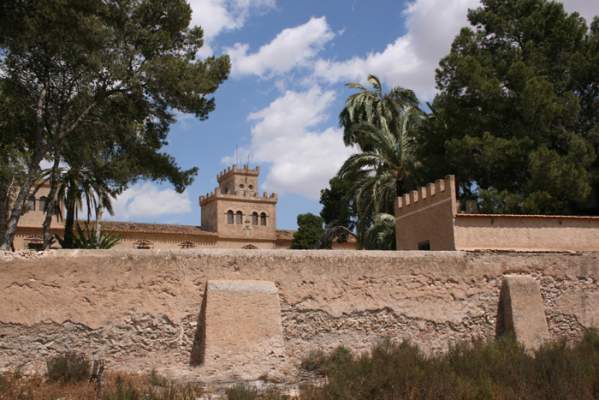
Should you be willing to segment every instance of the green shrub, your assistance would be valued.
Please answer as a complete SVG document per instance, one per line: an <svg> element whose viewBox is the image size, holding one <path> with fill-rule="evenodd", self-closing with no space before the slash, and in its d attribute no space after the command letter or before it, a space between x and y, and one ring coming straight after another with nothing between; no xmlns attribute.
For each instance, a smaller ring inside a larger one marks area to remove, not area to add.
<svg viewBox="0 0 599 400"><path fill-rule="evenodd" d="M88 379L90 375L90 361L85 355L74 352L68 352L52 358L47 361L47 375L49 380L53 382L72 383L79 382Z"/></svg>
<svg viewBox="0 0 599 400"><path fill-rule="evenodd" d="M326 384L321 387L303 387L301 399L306 400L419 399L475 400L481 399L524 400L562 399L567 400L586 400L599 399L599 335L591 330L576 344L568 345L563 341L545 345L533 354L528 352L512 338L459 344L451 347L448 352L427 357L415 346L407 342L396 343L386 340L376 345L368 354L353 355L346 349L340 348L327 355L320 352L311 352L301 364L304 369L326 376Z"/></svg>

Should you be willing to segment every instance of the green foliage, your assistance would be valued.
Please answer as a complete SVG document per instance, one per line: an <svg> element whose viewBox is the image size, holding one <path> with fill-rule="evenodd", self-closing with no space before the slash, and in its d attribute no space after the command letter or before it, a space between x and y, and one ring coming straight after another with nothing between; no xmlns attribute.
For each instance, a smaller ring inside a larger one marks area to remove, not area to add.
<svg viewBox="0 0 599 400"><path fill-rule="evenodd" d="M275 389L270 389L263 391L259 391L255 388L247 385L236 385L228 389L227 389L225 393L227 397L227 400L280 400L287 399L287 396L283 396Z"/></svg>
<svg viewBox="0 0 599 400"><path fill-rule="evenodd" d="M395 239L395 218L392 214L380 213L375 216L372 224L368 229L364 238L363 244L365 249L370 250L395 250L396 246Z"/></svg>
<svg viewBox="0 0 599 400"><path fill-rule="evenodd" d="M346 86L359 90L346 100L346 104L340 115L340 124L344 130L344 140L347 146L356 145L359 151L344 162L337 176L330 181L330 188L321 192L322 215L327 225L327 229L335 231L339 227L344 227L351 231L356 230L358 239L363 247L386 249L394 247L389 240L379 240L382 226L378 225L367 239L368 230L374 223L377 215L382 213L393 214L393 204L397 196L403 192L414 188L419 185L420 165L416 157L416 135L424 120L425 116L414 93L407 89L397 87L384 94L382 82L371 74L368 78L371 89L357 83L351 83Z"/></svg>
<svg viewBox="0 0 599 400"><path fill-rule="evenodd" d="M420 124L424 115L419 108L418 101L414 93L410 90L399 87L394 88L388 93L384 93L382 82L375 75L369 75L367 80L371 86L371 90L359 83L347 83L347 87L359 90L354 94L349 96L339 117L340 125L344 131L344 141L347 146L358 145L364 152L372 148L369 138L362 135L361 125L370 125L376 128L390 131L396 133L409 131L413 132Z"/></svg>
<svg viewBox="0 0 599 400"><path fill-rule="evenodd" d="M427 120L420 139L420 159L424 162L429 181L450 173L458 177L461 192L468 197L479 198L482 211L517 213L572 213L585 211L592 188L599 185L599 119L596 111L599 106L599 19L589 28L577 14L567 14L560 3L546 0L483 0L482 7L470 11L468 16L471 26L463 29L453 42L450 54L441 61L436 78L439 91L431 106L432 114Z"/></svg>
<svg viewBox="0 0 599 400"><path fill-rule="evenodd" d="M182 169L170 155L164 153L170 126L175 120L177 111L192 114L204 120L216 105L211 96L228 76L230 65L228 56L199 59L198 54L203 44L203 33L200 27L190 27L192 9L185 0L104 1L100 0L16 0L2 5L0 16L0 128L9 135L14 155L19 158L15 164L23 166L25 176L19 183L19 194L8 220L7 228L0 247L7 248L12 240L24 204L40 171L40 162L44 160L65 162L71 167L86 168L104 179L115 190L122 190L131 182L141 178L171 182L177 191L182 191L192 182L198 168ZM6 184L0 178L0 197Z"/></svg>
<svg viewBox="0 0 599 400"><path fill-rule="evenodd" d="M570 345L560 342L546 345L533 354L527 352L510 337L487 342L477 341L470 344L464 343L451 347L447 353L427 357L417 347L406 342L397 344L386 340L375 346L368 354L354 355L342 347L326 356L320 354L316 357L312 355L301 365L307 365L310 371L322 374L327 378L324 387L306 389L302 398L315 400L324 399L352 400L369 399L431 399L464 400L487 399L550 400L554 399L575 400L596 399L599 394L599 334L590 331L580 342Z"/></svg>
<svg viewBox="0 0 599 400"><path fill-rule="evenodd" d="M323 219L319 216L310 213L298 215L297 219L298 229L294 234L291 246L292 249L316 249L320 247L321 239L325 232L323 226Z"/></svg>
<svg viewBox="0 0 599 400"><path fill-rule="evenodd" d="M357 229L360 240L364 245L365 236L368 229L372 224L376 215L382 213L393 214L393 205L397 196L409 188L415 188L418 184L419 164L415 158L415 144L413 138L406 132L394 132L369 125L360 125L362 138L370 143L370 150L360 152L349 157L342 166L338 174L340 178L352 182L351 191L354 197L358 218Z"/></svg>
<svg viewBox="0 0 599 400"><path fill-rule="evenodd" d="M49 380L54 382L69 383L74 383L83 381L89 378L90 374L90 361L85 355L74 352L68 352L54 357L47 360L47 375Z"/></svg>
<svg viewBox="0 0 599 400"><path fill-rule="evenodd" d="M321 190L320 199L320 203L323 207L320 214L327 228L333 228L341 226L346 228L350 231L354 230L356 223L356 209L351 189L353 184L350 180L345 180L336 175L329 182L329 187Z"/></svg>
<svg viewBox="0 0 599 400"><path fill-rule="evenodd" d="M107 232L103 232L101 231L98 237L97 232L91 224L85 224L84 229L77 223L77 234L73 239L72 248L79 249L110 249L120 242L121 238L119 235ZM64 243L64 240L59 238L60 244Z"/></svg>

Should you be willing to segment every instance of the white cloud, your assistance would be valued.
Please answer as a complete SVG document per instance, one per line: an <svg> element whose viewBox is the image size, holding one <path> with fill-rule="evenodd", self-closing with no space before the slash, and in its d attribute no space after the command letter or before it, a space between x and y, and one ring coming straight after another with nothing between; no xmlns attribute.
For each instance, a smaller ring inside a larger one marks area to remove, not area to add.
<svg viewBox="0 0 599 400"><path fill-rule="evenodd" d="M441 58L449 52L452 41L463 26L467 26L467 10L480 6L480 0L416 0L407 5L405 10L407 33L388 45L383 51L370 53L363 57L355 57L344 61L320 60L315 64L315 76L329 83L352 81L364 81L369 73L376 74L389 85L398 85L413 89L423 99L431 99L435 93L434 84L435 70ZM563 0L566 9L571 12L578 11L590 22L595 15L599 15L599 0Z"/></svg>
<svg viewBox="0 0 599 400"><path fill-rule="evenodd" d="M370 73L377 75L387 84L394 86L398 85L413 89L424 99L430 99L434 94L434 73L439 61L449 50L452 41L462 26L466 25L466 9L475 7L480 4L478 0L417 0L407 6L404 12L406 16L407 33L386 46L383 51L370 53L364 57L356 57L343 61L319 60L315 67L315 75L324 80L331 83L346 81L364 81Z"/></svg>
<svg viewBox="0 0 599 400"><path fill-rule="evenodd" d="M343 145L341 129L331 128L320 131L314 128L326 119L328 110L335 98L334 91L323 91L316 86L304 92L288 91L265 108L249 115L249 120L256 122L252 129L250 146L242 150L243 154L251 153L255 161L272 164L265 181L265 190L298 194L311 199L318 199L320 190L327 185L329 179L336 174L340 166L353 151ZM223 161L231 161L229 157Z"/></svg>
<svg viewBox="0 0 599 400"><path fill-rule="evenodd" d="M255 53L249 53L249 44L237 43L232 47L225 50L230 56L232 61L232 74L237 76L246 75L268 76L287 73L295 68L309 65L314 58L335 35L328 25L325 17L317 18L313 17L307 23L291 28L284 29L269 43L262 46Z"/></svg>
<svg viewBox="0 0 599 400"><path fill-rule="evenodd" d="M147 183L137 184L131 187L118 196L113 205L115 214L111 219L124 220L128 220L135 217L154 217L166 215L183 214L191 211L191 201L186 193L178 193L172 189L161 189L152 183L146 182Z"/></svg>
<svg viewBox="0 0 599 400"><path fill-rule="evenodd" d="M215 37L225 31L229 31L239 29L243 27L251 11L255 10L260 11L268 10L274 8L277 0L188 0L193 10L192 19L192 25L199 25L204 29L205 45L202 51L202 55L206 56L212 54L212 49L211 45Z"/></svg>

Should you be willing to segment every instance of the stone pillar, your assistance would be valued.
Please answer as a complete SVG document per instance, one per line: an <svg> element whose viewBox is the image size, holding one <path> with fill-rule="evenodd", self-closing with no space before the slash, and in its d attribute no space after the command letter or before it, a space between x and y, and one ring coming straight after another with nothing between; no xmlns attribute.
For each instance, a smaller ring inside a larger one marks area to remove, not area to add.
<svg viewBox="0 0 599 400"><path fill-rule="evenodd" d="M276 374L277 369L285 359L285 352L281 320L281 314L278 290L274 283L269 281L239 280L211 280L207 283L205 303L204 323L205 329L204 366L209 370L227 371L233 377L244 379L256 379L263 375Z"/></svg>
<svg viewBox="0 0 599 400"><path fill-rule="evenodd" d="M497 325L497 336L514 335L517 340L528 350L532 351L537 349L546 341L550 339L550 336L544 310L543 300L541 296L539 283L533 278L529 276L515 275L504 276L500 297Z"/></svg>

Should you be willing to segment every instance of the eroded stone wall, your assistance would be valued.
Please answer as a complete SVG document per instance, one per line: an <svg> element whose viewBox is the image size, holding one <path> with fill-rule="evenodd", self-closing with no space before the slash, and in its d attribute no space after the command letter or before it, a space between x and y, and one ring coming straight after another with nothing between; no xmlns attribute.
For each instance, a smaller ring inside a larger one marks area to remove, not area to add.
<svg viewBox="0 0 599 400"><path fill-rule="evenodd" d="M301 358L314 349L328 350L342 344L358 351L364 351L381 338L408 339L430 352L445 350L450 344L479 337L494 337L501 282L505 274L521 274L531 276L539 282L551 338L577 338L586 327L599 327L599 254L515 253L304 251L218 250L175 251L60 251L24 256L5 254L0 260L0 369L20 367L26 370L43 369L47 356L73 348L106 359L111 368L132 371L147 371L154 368L164 373L191 379L208 380L235 379L238 375L234 368L226 371L208 371L203 367L192 366L194 349L201 348L203 321L200 316L207 280L257 280L274 282L279 294L286 359L279 372L283 377L292 375Z"/></svg>

